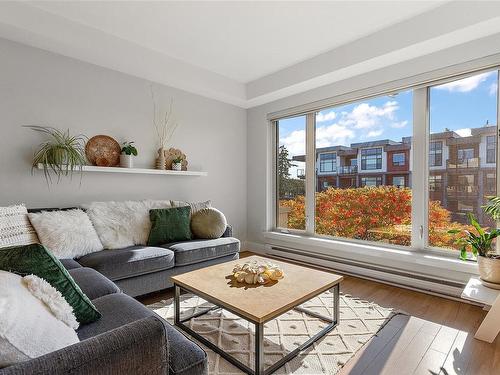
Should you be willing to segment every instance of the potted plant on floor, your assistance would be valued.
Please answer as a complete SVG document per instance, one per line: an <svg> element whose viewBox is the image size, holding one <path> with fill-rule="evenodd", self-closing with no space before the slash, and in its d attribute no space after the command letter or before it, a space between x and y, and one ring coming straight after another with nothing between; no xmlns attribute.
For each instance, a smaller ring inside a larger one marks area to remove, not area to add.
<svg viewBox="0 0 500 375"><path fill-rule="evenodd" d="M34 155L32 165L32 170L39 167L43 168L45 178L48 184L52 182L51 174L55 174L58 183L62 176L72 176L73 172L77 170L81 172L86 161L84 145L87 137L81 135L71 136L68 130L64 131L53 127L31 125L26 127L38 132L40 132L48 136L49 140L41 144L39 149Z"/></svg>
<svg viewBox="0 0 500 375"><path fill-rule="evenodd" d="M134 144L133 140L128 142L124 142L122 148L120 158L120 166L126 168L133 168L133 157L137 156L138 154L137 148L132 144Z"/></svg>
<svg viewBox="0 0 500 375"><path fill-rule="evenodd" d="M467 252L469 249L477 259L480 277L485 286L492 287L496 289L500 289L500 255L493 250L493 243L494 239L500 236L500 229L495 228L490 230L486 230L480 226L473 214L468 213L467 216L470 223L475 229L477 233L467 230L454 229L447 232L451 234L464 234L455 241L461 248L460 258L467 261Z"/></svg>

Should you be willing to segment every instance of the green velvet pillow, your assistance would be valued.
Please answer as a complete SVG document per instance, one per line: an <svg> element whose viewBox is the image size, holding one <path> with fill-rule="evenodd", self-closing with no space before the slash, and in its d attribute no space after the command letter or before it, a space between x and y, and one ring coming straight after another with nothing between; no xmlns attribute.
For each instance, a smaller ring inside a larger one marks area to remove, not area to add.
<svg viewBox="0 0 500 375"><path fill-rule="evenodd" d="M190 206L181 206L183 207L178 207L162 209L154 209L150 210L151 229L148 241L148 245L153 246L163 245L168 243L180 241L190 240L192 236L190 228Z"/></svg>
<svg viewBox="0 0 500 375"><path fill-rule="evenodd" d="M88 298L82 291L68 272L58 259L53 256L43 245L37 244L30 244L32 245L19 246L4 248L0 249L0 270L3 270L24 276L32 274L45 280L62 294L62 295L73 308L73 313L80 324L90 323L97 320L102 316L99 312Z"/></svg>

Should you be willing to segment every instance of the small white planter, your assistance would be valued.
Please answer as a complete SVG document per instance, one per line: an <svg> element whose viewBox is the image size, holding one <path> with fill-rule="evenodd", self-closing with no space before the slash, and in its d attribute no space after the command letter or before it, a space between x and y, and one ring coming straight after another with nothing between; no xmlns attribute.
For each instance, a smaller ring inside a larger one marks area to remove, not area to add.
<svg viewBox="0 0 500 375"><path fill-rule="evenodd" d="M124 168L133 168L133 157L135 156L131 155L121 154L120 157L120 166Z"/></svg>
<svg viewBox="0 0 500 375"><path fill-rule="evenodd" d="M183 170L182 169L182 163L172 163L172 170L179 171Z"/></svg>
<svg viewBox="0 0 500 375"><path fill-rule="evenodd" d="M478 266L481 279L486 282L493 285L496 289L500 289L500 259L495 259L479 256L478 257Z"/></svg>

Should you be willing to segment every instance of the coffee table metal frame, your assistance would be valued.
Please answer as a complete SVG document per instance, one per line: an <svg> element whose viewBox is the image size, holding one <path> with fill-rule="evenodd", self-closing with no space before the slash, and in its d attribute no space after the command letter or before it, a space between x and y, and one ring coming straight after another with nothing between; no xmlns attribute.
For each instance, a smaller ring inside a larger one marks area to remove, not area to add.
<svg viewBox="0 0 500 375"><path fill-rule="evenodd" d="M174 320L175 325L184 331L192 337L218 354L232 364L248 374L253 375L266 375L271 374L311 345L316 341L330 332L337 326L339 317L339 288L340 284L337 284L330 289L333 295L333 318L324 316L320 314L310 311L298 305L292 307L289 311L294 309L328 322L329 324L312 337L272 365L265 369L264 366L264 324L276 317L272 318L263 322L256 322L248 319L230 308L218 306L216 302L211 300L205 296L201 297L214 306L181 319L180 316L180 301L181 289L196 295L196 291L192 290L185 286L180 286L174 282L174 307L175 311ZM192 319L203 315L209 312L218 309L224 309L254 324L255 326L255 368L252 369L211 342L200 334L196 332L184 323ZM321 291L310 298L313 298L325 291Z"/></svg>

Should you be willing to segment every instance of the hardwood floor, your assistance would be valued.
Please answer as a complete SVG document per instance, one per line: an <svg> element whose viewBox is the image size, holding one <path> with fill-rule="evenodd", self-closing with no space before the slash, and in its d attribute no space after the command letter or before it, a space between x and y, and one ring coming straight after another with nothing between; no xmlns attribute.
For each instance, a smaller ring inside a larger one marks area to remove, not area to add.
<svg viewBox="0 0 500 375"><path fill-rule="evenodd" d="M351 359L339 373L339 375L366 375L385 374L404 375L408 374L473 375L500 375L500 337L490 344L474 339L474 334L486 313L479 307L463 303L362 279L346 276L341 286L341 291L386 307L392 307L405 312L409 315L399 315L387 325ZM141 302L148 304L163 299L172 297L172 290L140 298ZM243 253L243 256L251 253Z"/></svg>

